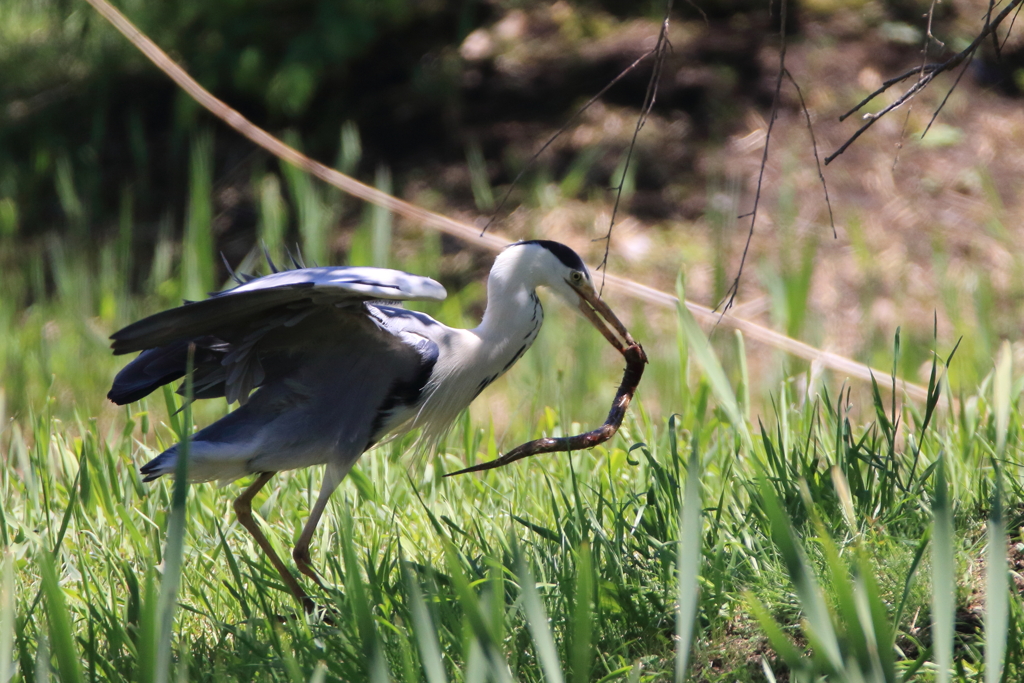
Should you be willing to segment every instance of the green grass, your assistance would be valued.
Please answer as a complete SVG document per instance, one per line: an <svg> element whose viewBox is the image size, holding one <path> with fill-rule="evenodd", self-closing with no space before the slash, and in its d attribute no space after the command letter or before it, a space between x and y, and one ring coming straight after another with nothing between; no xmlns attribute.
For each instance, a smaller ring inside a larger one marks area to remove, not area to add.
<svg viewBox="0 0 1024 683"><path fill-rule="evenodd" d="M124 360L108 354L109 333L192 292L214 288L208 201L191 201L183 245L164 232L136 283L126 276L142 257L132 246L132 192L124 191L117 237L96 247L70 238L0 243L1 324L0 468L0 680L121 680L626 681L670 680L1009 681L1022 674L1021 599L1005 570L1019 562L1024 500L1019 404L1022 387L1009 344L996 348L979 333L968 339L971 357L951 364L980 383L949 389L949 353L904 338L876 353L898 370L932 357L929 401L920 407L891 401L888 376L867 387L801 373L766 386L749 375L744 337L719 333L709 342L687 311L633 325L652 361L631 414L616 439L590 452L547 456L478 476L444 479L444 473L489 458L532 437L578 432L602 422L621 372L621 360L584 321L549 298L547 321L533 351L473 405L434 455L416 458L408 438L368 453L335 495L311 547L329 590L314 594L329 619L307 620L231 511L240 486L176 488L171 479L143 485L136 468L196 425L204 426L228 410L222 402L201 402L179 415L170 392L118 410L102 398ZM260 205L259 234L279 259L291 225L306 257L339 262L326 227L346 210L340 197L293 176L255 176ZM444 278L440 237L424 234L410 251L385 213L369 211L352 238L349 263L381 263ZM318 490L319 470L280 474L253 505L283 558L296 540ZM797 329L806 307L809 248L777 278L773 294ZM485 291L478 281L423 309L452 325L475 325ZM193 195L209 195L209 144L199 135L192 156ZM359 161L358 131L344 127L340 167ZM67 216L74 217L76 178L66 177ZM383 166L375 182L389 186Z"/></svg>
<svg viewBox="0 0 1024 683"><path fill-rule="evenodd" d="M416 459L406 438L369 453L335 495L311 548L328 590L313 592L327 619L307 619L231 512L239 486L143 484L136 469L155 453L225 413L224 403L204 402L180 413L170 392L118 410L102 398L124 360L109 355L108 333L139 317L217 288L213 233L216 148L189 103L174 114L172 156L188 157L189 202L145 231L134 217L146 203L148 148L139 110L127 114L138 183L123 188L116 220L98 206L99 167L89 151L106 138L104 117L93 121L90 147L57 137L34 153L32 169L0 158L0 565L0 681L334 680L493 681L1014 681L1023 677L1023 610L1016 581L1024 543L1020 393L1024 385L1004 337L1015 333L1019 283L1001 287L981 266L964 276L946 244L931 245L943 310L962 339L950 383L927 331L914 330L892 347L889 330L850 330L873 339L864 356L909 377L931 362L930 399L921 407L891 402L884 376L872 387L853 385L787 361L769 385L749 375L744 337L716 333L710 344L684 308L660 320L641 310L634 327L653 361L620 436L591 452L545 456L479 476L444 479L443 474L537 436L578 432L603 421L622 363L588 325L554 303L535 349L466 413L436 454ZM446 274L438 235L410 236L386 211L360 208L288 167L268 174L259 161L250 166L258 213L256 233L278 260L296 242L309 263L387 264L432 276L466 280L470 265ZM0 6L0 62L32 65L14 70L13 93L82 78L108 63L135 70L141 58L83 6L63 14L43 0ZM819 333L808 316L819 243L799 235L796 187L782 186L775 221L792 253L758 267L776 325L794 335ZM234 67L191 61L198 74L234 73L237 89L271 97L270 109L295 114L307 106L320 72L299 64L277 68L248 48ZM283 558L297 537L318 489L318 470L280 474L253 506ZM606 208L605 191L586 182L599 166L596 148L578 154L562 175L542 164L519 188L531 227L543 211L582 196ZM710 232L713 292L720 297L731 280L728 229L740 211L738 181L730 176L711 189L703 223ZM475 324L484 294L477 280L426 310L453 325ZM492 185L481 147L469 139L466 156L473 202L483 212L506 192ZM1013 251L1007 213L990 178L980 171L991 237ZM358 128L350 122L341 127L336 167L355 174L363 157ZM167 47L194 18L161 22L160 7L140 18ZM870 284L881 267L853 219L846 228ZM49 186L62 214L39 225L37 210L14 197L50 196ZM639 166L620 160L610 179L633 196ZM374 184L388 192L393 183L388 167L379 165ZM862 292L865 311L878 293L868 283ZM386 27L396 6L374 17ZM351 237L343 258L337 238Z"/></svg>
<svg viewBox="0 0 1024 683"><path fill-rule="evenodd" d="M1006 575L1006 535L1018 526L1022 507L1019 393L1008 350L975 395L964 394L953 412L941 362L935 366L931 406L894 406L880 390L825 388L800 401L785 381L749 411L698 328L684 315L677 338L650 344L655 360L628 421L613 442L589 452L547 456L478 476L444 479L442 474L542 433L565 433L601 421L620 368L584 323L550 321L535 349L496 390L514 409L498 417L477 409L458 423L438 454L409 464L409 438L369 453L335 495L313 544L314 560L330 589L315 595L330 620L307 620L231 512L238 486L176 488L170 479L142 485L136 467L191 427L189 414L172 415L158 396L117 412L96 407L120 360L107 357L102 332L162 302L157 292L140 299L116 291L104 318L95 271L71 266L55 293L19 314L24 322L4 343L7 354L24 353L21 379L7 386L13 415L0 436L6 466L0 472L0 533L5 551L0 617L0 654L13 653L13 680L257 680L550 681L647 680L758 681L767 679L860 681L1015 680L1022 670L1021 602ZM254 502L272 541L286 558L317 492L318 470L281 474ZM860 425L850 411L857 390L874 409L873 422ZM199 425L216 418L225 407L196 405ZM78 331L47 335L38 317ZM464 311L478 297L472 290L450 304ZM937 665L951 661L946 679Z"/></svg>

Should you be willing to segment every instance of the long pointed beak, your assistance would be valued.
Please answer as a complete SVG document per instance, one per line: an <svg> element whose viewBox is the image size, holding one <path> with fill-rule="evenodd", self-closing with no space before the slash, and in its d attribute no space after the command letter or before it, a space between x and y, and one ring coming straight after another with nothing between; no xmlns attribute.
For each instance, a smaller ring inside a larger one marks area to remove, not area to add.
<svg viewBox="0 0 1024 683"><path fill-rule="evenodd" d="M580 297L580 303L579 308L582 313L615 348L624 354L627 347L636 345L636 343L624 325L606 304L601 300L592 286L588 285L582 287L569 283L572 288ZM619 337L615 336L617 331Z"/></svg>

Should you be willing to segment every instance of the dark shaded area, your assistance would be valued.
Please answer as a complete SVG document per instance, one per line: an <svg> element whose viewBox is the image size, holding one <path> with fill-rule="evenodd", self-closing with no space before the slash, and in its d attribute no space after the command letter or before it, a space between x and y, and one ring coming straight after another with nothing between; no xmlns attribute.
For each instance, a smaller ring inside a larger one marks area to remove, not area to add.
<svg viewBox="0 0 1024 683"><path fill-rule="evenodd" d="M431 2L328 0L203 3L197 1L146 3L132 19L216 95L271 133L293 132L308 155L329 162L337 157L341 123L354 121L361 135L362 159L354 174L368 180L379 163L392 167L397 191L416 180L442 192L448 204L476 210L468 176L445 172L465 164L468 146L479 145L489 182L499 187L511 182L533 152L586 101L649 49L660 25L662 3L609 0L574 3ZM214 183L215 193L215 245L234 264L252 247L258 219L250 181L277 163L202 111L97 17L90 13L79 35L64 35L16 50L18 74L0 86L0 199L12 197L17 207L16 233L25 239L53 230L97 238L114 233L126 192L131 193L136 266L144 272L162 221L178 231L187 209L189 141L200 128L215 129ZM759 2L676 3L672 49L662 75L654 114L679 126L637 149L635 190L626 208L640 219L697 218L703 211L703 177L695 165L698 151L718 144L736 129L740 113L750 106L769 109L774 81L764 61L777 44L778 9ZM604 191L619 164L625 144L612 137L556 144L538 163L535 173L560 179L586 159L581 187ZM630 72L601 100L604 107L635 112L643 100L652 68L649 62ZM82 202L82 217L71 221L59 189L62 166ZM787 31L793 41L802 40L801 8L790 6ZM465 52L477 30L494 45L476 56ZM890 2L884 6L894 20L916 10L915 3ZM694 188L686 197L668 197L663 190L671 183ZM61 12L92 11L58 1ZM10 73L14 57L0 67ZM885 49L904 57L905 49Z"/></svg>
<svg viewBox="0 0 1024 683"><path fill-rule="evenodd" d="M538 134L564 122L573 110L642 54L642 48L627 41L589 55L585 46L573 53L532 61L511 75L489 60L467 65L457 50L468 30L495 20L499 5L465 3L350 3L323 2L203 5L159 3L135 21L212 91L263 128L296 130L307 154L330 161L337 152L339 125L344 120L355 120L362 136L364 169L386 161L401 179L403 173L464 160L467 140L479 141L487 158L500 158L507 145L539 146ZM225 130L138 56L114 63L131 50L118 35L110 49L95 56L95 68L84 79L72 80L61 74L41 75L32 83L15 80L0 90L8 114L0 123L0 194L16 198L21 233L28 237L39 228L58 229L68 222L55 188L56 167L62 158L69 162L92 232L115 219L124 189L131 188L139 222L152 224L169 211L179 223L187 191L188 141L195 128L209 125ZM676 48L659 93L658 112L682 111L694 120L699 137L727 131L726 100L751 96L764 103L770 94L759 92L756 56L768 22L763 8L720 3L702 39ZM216 136L216 182L247 181L252 164L265 162L249 143L226 131ZM651 68L646 64L623 79L606 97L607 104L635 107L643 98ZM652 14L654 8L611 2L595 7L619 22ZM227 222L249 228L256 217L250 205L224 206ZM529 16L529 40L543 40L545 32L557 34L560 27ZM737 31L725 17L748 11L753 20ZM710 66L728 74L728 88L703 68ZM547 160L556 176L570 159ZM137 234L143 249L148 240L144 231ZM106 27L93 25L87 30L111 32ZM501 171L491 181L508 182ZM650 34L656 34L658 22L650 21ZM659 184L656 177L640 184Z"/></svg>

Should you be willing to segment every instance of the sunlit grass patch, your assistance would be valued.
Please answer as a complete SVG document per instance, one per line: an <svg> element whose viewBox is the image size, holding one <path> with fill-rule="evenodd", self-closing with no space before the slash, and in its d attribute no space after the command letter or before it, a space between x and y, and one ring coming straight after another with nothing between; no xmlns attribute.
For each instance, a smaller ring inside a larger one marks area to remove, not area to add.
<svg viewBox="0 0 1024 683"><path fill-rule="evenodd" d="M16 678L33 681L53 670L66 680L162 680L161 675L200 680L307 680L317 671L336 680L679 680L761 680L782 675L850 680L929 680L947 656L957 681L1002 664L1011 678L1020 670L1019 599L997 575L940 599L965 562L978 561L978 526L990 519L989 565L998 567L1004 554L1001 509L1019 507L1020 430L1011 365L1002 362L982 395L962 398L960 414L939 410L926 421L919 408L896 406L878 394L874 425L851 422L847 392L798 403L786 389L774 394L774 412L744 417L721 403L735 391L722 376L716 389L695 369L681 412L668 419L650 417L640 403L616 439L592 451L535 458L484 474L445 479L443 473L497 453L493 427L469 416L456 426L439 453L410 467L403 456L410 440L396 441L368 453L335 495L311 548L328 590L313 593L325 616L308 620L233 515L230 502L239 487L194 486L185 501L181 585L172 634L159 637L158 599L167 576L173 481L142 484L135 467L178 437L162 422L183 424L151 401L129 408L119 431L92 420L61 421L47 411L19 417L1 437L7 464L0 476L0 521L15 601L11 611L0 610L0 635L9 634ZM253 502L273 544L286 556L314 499L319 472L283 473ZM568 373L542 388L536 413L511 421L501 441L507 445L543 433L565 433L582 404L550 385L563 383L587 396L594 389ZM970 596L985 595L984 628L959 629ZM696 351L683 335L675 356L711 364L710 350ZM1008 485L994 507L996 461ZM172 654L167 670L151 668L155 651ZM543 379L547 370L526 365L523 375ZM937 380L932 389L937 401L950 400ZM695 649L690 657L682 647L692 631ZM700 516L690 506L699 490Z"/></svg>

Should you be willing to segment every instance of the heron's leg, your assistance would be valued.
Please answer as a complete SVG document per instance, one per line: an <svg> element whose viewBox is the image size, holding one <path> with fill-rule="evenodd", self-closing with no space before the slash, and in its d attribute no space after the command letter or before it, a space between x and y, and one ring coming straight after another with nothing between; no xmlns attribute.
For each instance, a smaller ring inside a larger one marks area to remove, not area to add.
<svg viewBox="0 0 1024 683"><path fill-rule="evenodd" d="M234 502L234 507L237 519L250 533L278 571L285 584L307 612L312 612L315 607L313 602L301 587L298 582L281 560L260 528L253 516L251 507L253 498L267 483L274 476L275 472L263 472L257 478Z"/></svg>
<svg viewBox="0 0 1024 683"><path fill-rule="evenodd" d="M299 571L312 579L323 589L324 587L318 575L311 565L311 559L309 548L313 535L332 494L351 468L353 463L344 464L332 462L326 466L322 487L317 500L312 509L292 554Z"/></svg>

